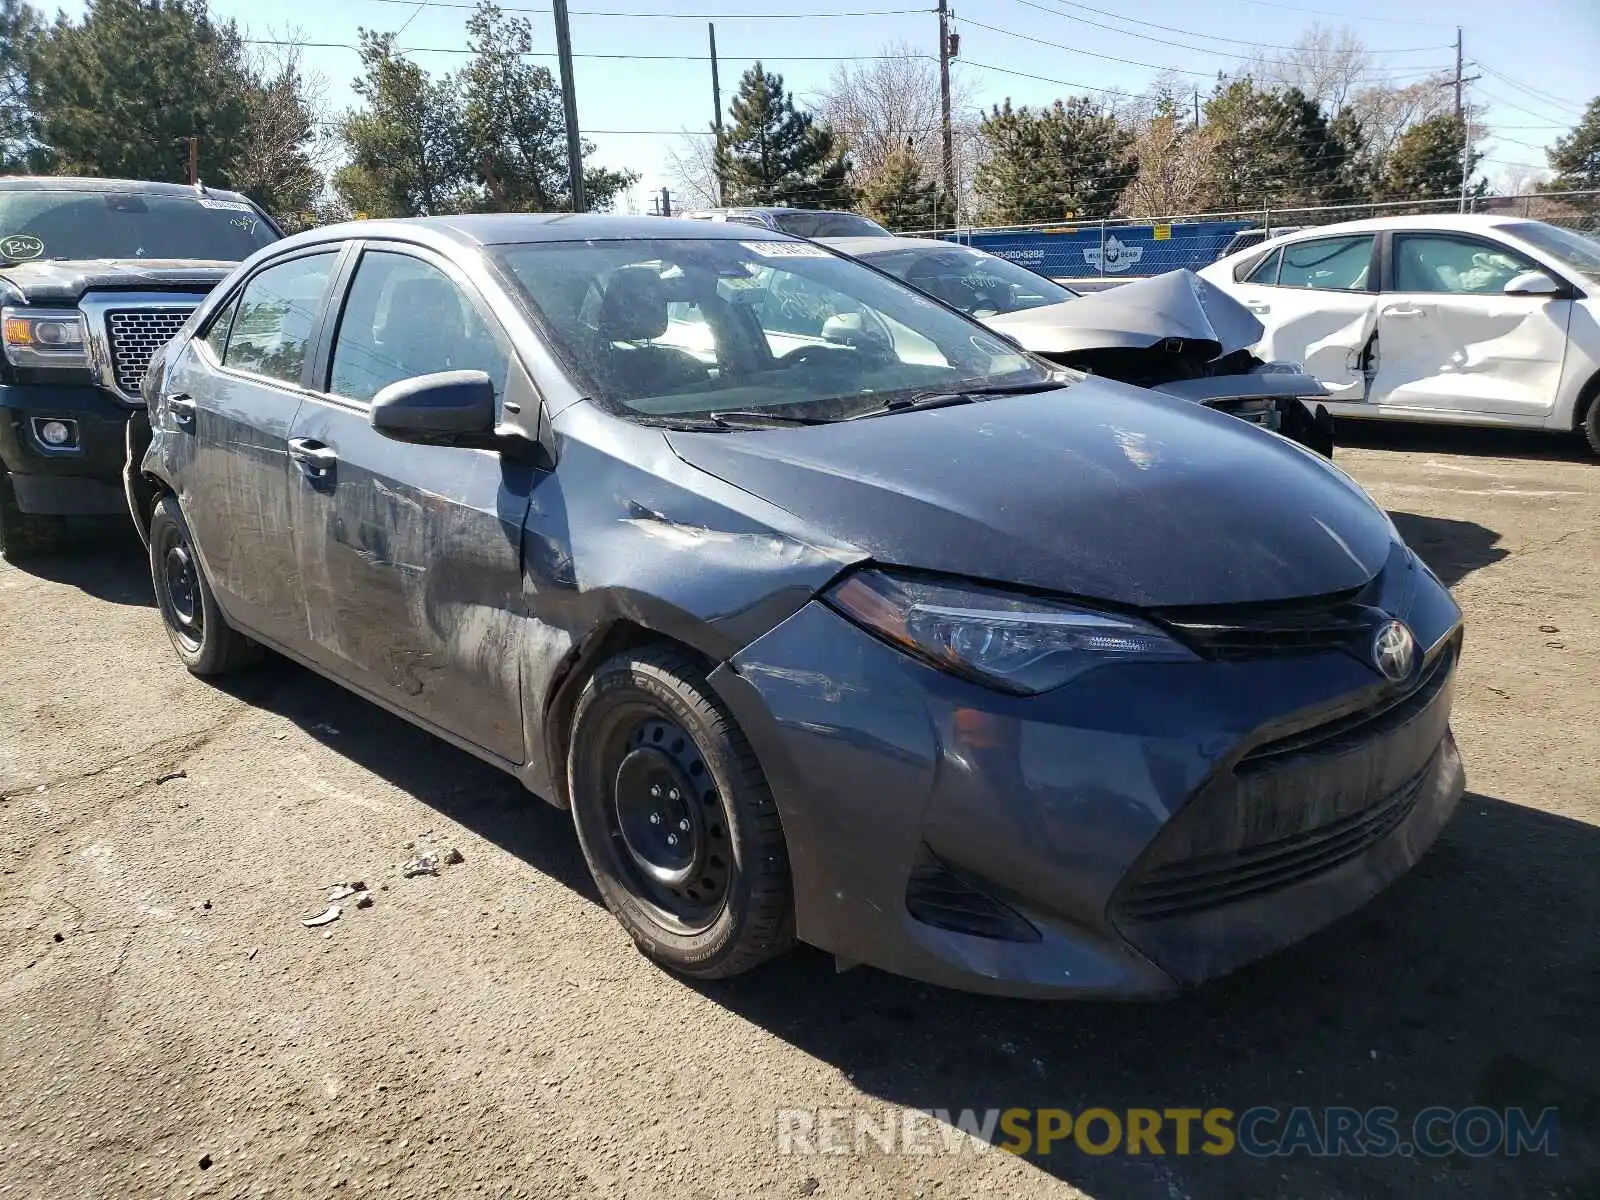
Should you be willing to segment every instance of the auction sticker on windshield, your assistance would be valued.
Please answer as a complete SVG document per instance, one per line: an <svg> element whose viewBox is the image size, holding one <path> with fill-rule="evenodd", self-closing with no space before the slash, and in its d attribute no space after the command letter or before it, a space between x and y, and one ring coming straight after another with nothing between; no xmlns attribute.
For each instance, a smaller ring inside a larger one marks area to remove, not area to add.
<svg viewBox="0 0 1600 1200"><path fill-rule="evenodd" d="M44 243L38 238L31 235L10 235L0 238L0 256L16 260L29 260L39 258L45 251Z"/></svg>
<svg viewBox="0 0 1600 1200"><path fill-rule="evenodd" d="M831 253L822 247L802 242L768 241L766 242L741 242L741 246L752 253L765 258L817 257L822 258L832 257Z"/></svg>
<svg viewBox="0 0 1600 1200"><path fill-rule="evenodd" d="M201 206L211 209L250 213L254 211L250 204L242 202L228 201L209 198L199 198L198 202Z"/></svg>

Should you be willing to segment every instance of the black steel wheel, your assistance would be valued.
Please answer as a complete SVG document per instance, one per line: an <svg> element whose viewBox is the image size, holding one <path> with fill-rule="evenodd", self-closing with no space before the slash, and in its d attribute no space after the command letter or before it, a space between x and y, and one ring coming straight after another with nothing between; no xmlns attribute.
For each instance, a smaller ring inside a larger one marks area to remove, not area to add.
<svg viewBox="0 0 1600 1200"><path fill-rule="evenodd" d="M188 669L198 676L217 675L247 665L260 657L260 648L226 623L218 607L199 560L189 529L174 498L166 495L155 506L149 529L149 552L152 581L160 613L176 651Z"/></svg>
<svg viewBox="0 0 1600 1200"><path fill-rule="evenodd" d="M718 701L693 658L674 648L624 654L603 664L585 686L574 711L568 775L574 818L585 857L607 905L646 954L674 970L706 978L737 974L787 949L793 942L792 898L787 854L775 804L748 742Z"/></svg>

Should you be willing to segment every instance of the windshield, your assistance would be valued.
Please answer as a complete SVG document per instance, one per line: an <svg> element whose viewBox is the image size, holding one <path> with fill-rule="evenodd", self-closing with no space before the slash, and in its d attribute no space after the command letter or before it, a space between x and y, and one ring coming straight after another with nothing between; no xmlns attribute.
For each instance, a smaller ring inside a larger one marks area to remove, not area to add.
<svg viewBox="0 0 1600 1200"><path fill-rule="evenodd" d="M985 252L956 247L933 249L916 246L863 256L866 261L974 317L987 317L1077 299L1075 292L1013 262Z"/></svg>
<svg viewBox="0 0 1600 1200"><path fill-rule="evenodd" d="M854 416L922 393L1049 382L1051 369L1000 338L935 304L918 293L817 245L789 240L651 239L647 240L536 243L503 247L497 253L586 389L609 410L630 418L704 424L717 412L770 412L773 418L832 420Z"/></svg>
<svg viewBox="0 0 1600 1200"><path fill-rule="evenodd" d="M780 230L797 236L811 238L861 236L884 236L889 232L873 221L852 213L825 211L791 211L775 213L772 218Z"/></svg>
<svg viewBox="0 0 1600 1200"><path fill-rule="evenodd" d="M31 190L0 192L0 261L10 264L33 260L174 259L237 262L279 238L257 209L245 203L200 195L153 194L129 191Z"/></svg>
<svg viewBox="0 0 1600 1200"><path fill-rule="evenodd" d="M1600 241L1549 223L1529 221L1504 226L1504 232L1542 251L1569 269L1592 279L1600 280Z"/></svg>

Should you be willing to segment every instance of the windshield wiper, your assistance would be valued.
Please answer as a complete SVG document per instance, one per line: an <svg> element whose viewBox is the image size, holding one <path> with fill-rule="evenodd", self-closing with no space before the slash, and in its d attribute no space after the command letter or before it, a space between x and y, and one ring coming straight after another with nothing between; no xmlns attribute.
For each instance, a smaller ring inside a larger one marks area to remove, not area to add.
<svg viewBox="0 0 1600 1200"><path fill-rule="evenodd" d="M907 411L916 411L960 405L989 397L1030 394L1054 390L1068 386L1070 379L1053 379L1006 385L983 385L945 390L920 392L890 400L880 407L855 414L848 419L859 419Z"/></svg>
<svg viewBox="0 0 1600 1200"><path fill-rule="evenodd" d="M757 428L767 425L800 425L807 426L833 423L832 419L820 417L755 410L720 410L704 414L705 419L721 427L734 428Z"/></svg>

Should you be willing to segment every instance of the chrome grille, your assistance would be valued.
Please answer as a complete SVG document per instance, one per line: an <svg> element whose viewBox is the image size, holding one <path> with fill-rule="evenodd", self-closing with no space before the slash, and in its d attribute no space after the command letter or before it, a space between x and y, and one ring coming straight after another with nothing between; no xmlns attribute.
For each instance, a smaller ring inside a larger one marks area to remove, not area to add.
<svg viewBox="0 0 1600 1200"><path fill-rule="evenodd" d="M139 397L142 378L154 354L176 335L193 310L193 305L182 307L159 307L111 310L105 315L112 371L116 387L131 400Z"/></svg>

